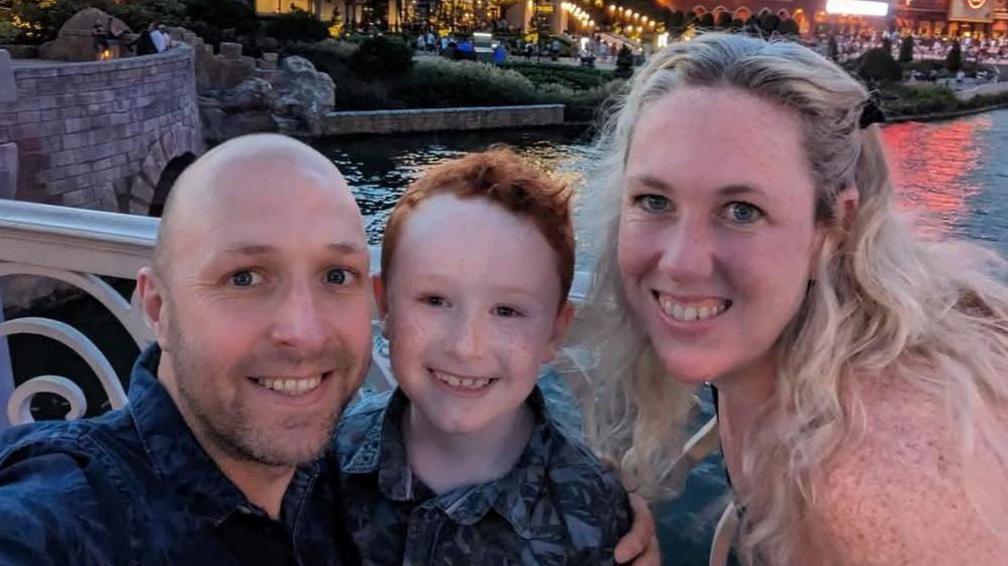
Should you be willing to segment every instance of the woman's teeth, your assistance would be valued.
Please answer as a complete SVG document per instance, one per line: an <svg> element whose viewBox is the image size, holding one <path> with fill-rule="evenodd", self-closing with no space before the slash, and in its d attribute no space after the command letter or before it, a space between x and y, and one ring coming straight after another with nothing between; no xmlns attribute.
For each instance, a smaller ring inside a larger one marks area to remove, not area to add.
<svg viewBox="0 0 1008 566"><path fill-rule="evenodd" d="M715 317L726 311L730 306L730 302L725 300L705 301L701 304L685 304L679 303L668 297L659 296L659 302L661 310L667 315L678 321L689 322L697 320L703 320Z"/></svg>
<svg viewBox="0 0 1008 566"><path fill-rule="evenodd" d="M474 378L460 377L455 375L440 372L432 371L433 376L438 380L451 386L474 390L483 388L489 385L495 379L491 378Z"/></svg>
<svg viewBox="0 0 1008 566"><path fill-rule="evenodd" d="M317 388L320 384L322 380L321 376L317 377L292 379L276 378L278 379L266 378L254 378L255 382L264 387L283 394L294 396L305 394Z"/></svg>

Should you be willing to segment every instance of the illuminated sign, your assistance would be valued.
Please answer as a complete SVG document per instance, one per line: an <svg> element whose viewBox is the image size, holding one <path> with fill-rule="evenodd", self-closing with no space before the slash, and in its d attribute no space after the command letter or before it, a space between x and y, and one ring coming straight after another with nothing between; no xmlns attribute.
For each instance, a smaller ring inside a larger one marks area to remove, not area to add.
<svg viewBox="0 0 1008 566"><path fill-rule="evenodd" d="M887 16L890 5L886 2L882 2L865 0L828 0L826 4L826 13L837 14L875 16Z"/></svg>
<svg viewBox="0 0 1008 566"><path fill-rule="evenodd" d="M986 0L967 0L968 3L970 7L974 9L974 10L982 8L986 2Z"/></svg>

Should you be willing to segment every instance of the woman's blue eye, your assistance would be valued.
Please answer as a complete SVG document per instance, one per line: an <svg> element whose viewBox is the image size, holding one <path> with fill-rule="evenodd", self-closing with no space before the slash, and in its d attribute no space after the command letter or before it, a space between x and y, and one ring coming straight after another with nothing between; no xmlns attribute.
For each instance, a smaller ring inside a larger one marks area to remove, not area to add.
<svg viewBox="0 0 1008 566"><path fill-rule="evenodd" d="M738 223L751 223L761 218L763 214L759 208L750 204L742 202L733 202L728 205L726 210L729 220Z"/></svg>
<svg viewBox="0 0 1008 566"><path fill-rule="evenodd" d="M645 194L634 198L635 203L648 212L661 212L666 211L669 207L669 201L666 197L654 194Z"/></svg>
<svg viewBox="0 0 1008 566"><path fill-rule="evenodd" d="M235 287L247 287L252 285L257 282L258 275L249 270L243 270L231 274L230 281Z"/></svg>
<svg viewBox="0 0 1008 566"><path fill-rule="evenodd" d="M349 280L351 276L345 269L332 269L326 272L326 282L331 284L342 285L346 284Z"/></svg>

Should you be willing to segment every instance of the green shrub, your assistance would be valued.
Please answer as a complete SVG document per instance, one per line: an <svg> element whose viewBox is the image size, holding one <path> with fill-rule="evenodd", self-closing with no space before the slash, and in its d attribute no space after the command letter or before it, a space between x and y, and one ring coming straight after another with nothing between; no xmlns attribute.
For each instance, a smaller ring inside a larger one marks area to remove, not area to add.
<svg viewBox="0 0 1008 566"><path fill-rule="evenodd" d="M565 111L565 120L569 122L596 122L608 114L609 105L613 103L626 85L626 81L618 78L603 85L585 91L573 92L570 97L562 101L566 104Z"/></svg>
<svg viewBox="0 0 1008 566"><path fill-rule="evenodd" d="M799 35L799 27L795 20L791 19L787 19L780 22L780 23L777 31L783 35L791 35L795 36Z"/></svg>
<svg viewBox="0 0 1008 566"><path fill-rule="evenodd" d="M295 9L287 13L279 15L271 19L265 26L265 33L270 37L274 38L281 43L287 43L296 41L313 42L324 40L330 37L329 26L304 10Z"/></svg>
<svg viewBox="0 0 1008 566"><path fill-rule="evenodd" d="M351 67L354 73L360 78L369 79L403 75L413 66L413 57L412 50L402 41L384 36L375 36L364 40L356 51L351 55Z"/></svg>
<svg viewBox="0 0 1008 566"><path fill-rule="evenodd" d="M328 73L337 85L342 81L351 77L351 62L353 54L357 51L359 45L340 40L329 39L316 43L289 43L284 46L283 51L284 56L296 55L304 57L312 63L318 71Z"/></svg>
<svg viewBox="0 0 1008 566"><path fill-rule="evenodd" d="M606 83L616 77L613 71L558 65L519 63L506 63L503 67L520 73L538 87L547 84L559 84L573 90L586 90Z"/></svg>
<svg viewBox="0 0 1008 566"><path fill-rule="evenodd" d="M857 66L857 71L860 76L866 80L888 82L896 82L902 80L902 67L893 59L891 54L883 49L879 48L874 48L866 52L860 59Z"/></svg>
<svg viewBox="0 0 1008 566"><path fill-rule="evenodd" d="M188 22L186 4L180 0L133 0L133 1L109 5L108 13L121 19L134 31L139 31L148 27L151 23L156 22L170 26L185 26Z"/></svg>
<svg viewBox="0 0 1008 566"><path fill-rule="evenodd" d="M21 34L21 30L15 26L12 22L0 21L0 44L8 44L13 43L18 39Z"/></svg>
<svg viewBox="0 0 1008 566"><path fill-rule="evenodd" d="M489 64L469 61L453 61L437 58L417 61L413 69L401 78L390 85L390 96L406 106L419 108L428 107L501 105L538 103L543 100L531 81L515 71L501 69Z"/></svg>
<svg viewBox="0 0 1008 566"><path fill-rule="evenodd" d="M891 84L880 89L882 107L887 116L909 116L941 112L953 111L960 107L960 102L948 88L928 85L899 85Z"/></svg>

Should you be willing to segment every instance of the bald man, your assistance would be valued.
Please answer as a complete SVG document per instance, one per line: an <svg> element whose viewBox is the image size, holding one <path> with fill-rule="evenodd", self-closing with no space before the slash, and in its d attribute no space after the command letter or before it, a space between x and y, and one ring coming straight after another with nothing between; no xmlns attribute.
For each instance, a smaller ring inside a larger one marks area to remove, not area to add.
<svg viewBox="0 0 1008 566"><path fill-rule="evenodd" d="M95 419L30 425L9 430L0 440L0 564L182 564L339 565L359 562L339 515L340 505L324 452L343 407L362 381L371 345L367 249L359 211L339 172L328 160L304 144L281 136L263 135L236 139L211 150L183 173L170 195L159 231L153 267L141 269L137 283L145 315L157 341L141 354L131 373L128 406Z"/></svg>

